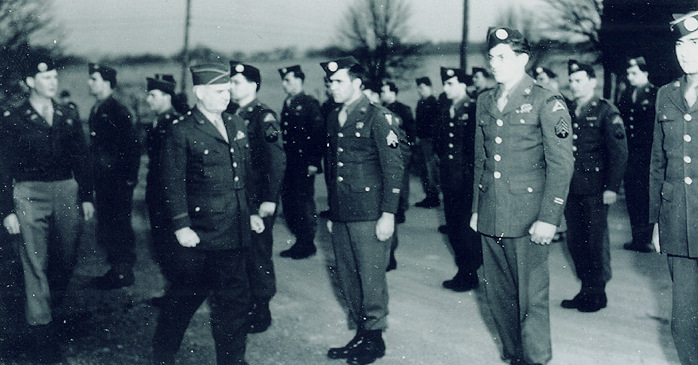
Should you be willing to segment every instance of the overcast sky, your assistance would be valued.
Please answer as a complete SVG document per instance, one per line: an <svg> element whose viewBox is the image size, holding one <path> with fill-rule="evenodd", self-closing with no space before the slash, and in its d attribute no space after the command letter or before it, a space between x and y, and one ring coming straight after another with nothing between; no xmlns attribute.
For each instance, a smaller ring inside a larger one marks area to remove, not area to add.
<svg viewBox="0 0 698 365"><path fill-rule="evenodd" d="M324 47L336 43L338 26L351 0L192 0L190 46L204 44L222 51L241 51L246 52L293 46L303 49ZM53 11L57 19L63 26L64 34L59 35L68 51L86 55L103 54L144 53L173 54L182 48L183 41L186 0L53 0ZM411 37L413 41L460 41L463 9L463 0L407 0L412 9ZM488 27L497 20L497 11L507 7L503 4L511 1L470 0L470 39L482 40Z"/></svg>

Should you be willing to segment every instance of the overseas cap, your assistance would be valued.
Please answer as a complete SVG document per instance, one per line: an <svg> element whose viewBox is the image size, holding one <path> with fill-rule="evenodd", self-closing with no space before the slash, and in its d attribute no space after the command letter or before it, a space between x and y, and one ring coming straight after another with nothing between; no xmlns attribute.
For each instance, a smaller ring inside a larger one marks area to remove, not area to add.
<svg viewBox="0 0 698 365"><path fill-rule="evenodd" d="M278 71L282 79L289 73L293 72L296 77L299 73L303 73L302 72L300 65L292 65L294 66L290 66L279 69Z"/></svg>
<svg viewBox="0 0 698 365"><path fill-rule="evenodd" d="M154 78L147 78L147 91L156 90L160 90L171 95L174 95L176 83L173 76L166 74L162 75L157 73Z"/></svg>
<svg viewBox="0 0 698 365"><path fill-rule="evenodd" d="M595 72L592 66L588 64L580 63L576 60L570 59L568 62L568 74L570 75L577 72L582 71L586 72L587 74L590 78L594 78L595 76Z"/></svg>
<svg viewBox="0 0 698 365"><path fill-rule="evenodd" d="M256 67L246 64L244 64L238 61L230 61L230 78L238 74L242 74L246 79L259 85L261 85L261 75L260 71Z"/></svg>
<svg viewBox="0 0 698 365"><path fill-rule="evenodd" d="M639 69L643 71L647 71L647 65L646 60L641 55L640 57L630 58L627 63L627 67L629 68L631 67L638 66Z"/></svg>
<svg viewBox="0 0 698 365"><path fill-rule="evenodd" d="M331 61L322 63L320 63L328 78L335 74L339 70L344 69L348 69L355 65L360 65L358 61L354 57L350 56Z"/></svg>
<svg viewBox="0 0 698 365"><path fill-rule="evenodd" d="M117 71L111 67L103 65L96 63L88 63L88 73L91 75L96 72L100 74L103 80L110 82L115 85L116 83L116 79Z"/></svg>
<svg viewBox="0 0 698 365"><path fill-rule="evenodd" d="M420 77L415 79L416 85L418 85L423 84L428 86L432 86L432 83L429 77L423 76L425 77Z"/></svg>
<svg viewBox="0 0 698 365"><path fill-rule="evenodd" d="M670 24L670 29L677 40L691 34L698 30L698 11L694 11L686 14L673 14L674 20Z"/></svg>
<svg viewBox="0 0 698 365"><path fill-rule="evenodd" d="M459 82L468 84L468 77L463 69L455 68L449 68L441 67L441 78L443 83L452 78L456 76Z"/></svg>
<svg viewBox="0 0 698 365"><path fill-rule="evenodd" d="M230 82L229 77L229 69L225 64L219 63L209 63L207 64L203 64L191 66L190 70L192 74L193 85L202 85L225 84Z"/></svg>
<svg viewBox="0 0 698 365"><path fill-rule="evenodd" d="M25 64L24 77L33 77L38 73L50 71L55 69L54 63L52 59L49 55L45 54L35 54L31 55Z"/></svg>
<svg viewBox="0 0 698 365"><path fill-rule="evenodd" d="M500 44L509 44L513 50L518 53L525 53L530 55L531 51L531 48L528 42L521 32L515 29L506 27L498 27L494 28L490 28L488 33L487 42L489 50Z"/></svg>
<svg viewBox="0 0 698 365"><path fill-rule="evenodd" d="M539 66L534 69L533 76L537 77L542 74L546 74L549 78L556 78L557 76L553 71L548 68Z"/></svg>

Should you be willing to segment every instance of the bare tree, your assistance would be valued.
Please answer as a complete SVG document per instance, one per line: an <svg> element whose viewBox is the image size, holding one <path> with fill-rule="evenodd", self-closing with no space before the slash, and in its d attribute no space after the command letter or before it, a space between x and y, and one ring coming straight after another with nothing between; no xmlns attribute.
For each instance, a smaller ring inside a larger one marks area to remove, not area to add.
<svg viewBox="0 0 698 365"><path fill-rule="evenodd" d="M600 45L599 38L599 31L601 27L601 15L603 12L603 0L542 0L546 3L554 10L553 15L550 19L552 22L552 28L558 31L566 32L575 35L581 36L593 44L594 48L598 49Z"/></svg>
<svg viewBox="0 0 698 365"><path fill-rule="evenodd" d="M409 58L417 52L417 46L405 44L404 41L409 34L409 22L411 15L409 4L403 0L355 0L348 10L345 22L340 29L340 36L351 54L366 66L370 76L375 80L381 80L393 76L408 68L413 66Z"/></svg>
<svg viewBox="0 0 698 365"><path fill-rule="evenodd" d="M59 37L52 35L59 30L51 14L51 2L47 0L1 0L0 5L0 62L0 100L4 100L13 95L21 94L21 89L19 81L21 77L21 69L30 55L40 49L45 52L53 53L60 50Z"/></svg>

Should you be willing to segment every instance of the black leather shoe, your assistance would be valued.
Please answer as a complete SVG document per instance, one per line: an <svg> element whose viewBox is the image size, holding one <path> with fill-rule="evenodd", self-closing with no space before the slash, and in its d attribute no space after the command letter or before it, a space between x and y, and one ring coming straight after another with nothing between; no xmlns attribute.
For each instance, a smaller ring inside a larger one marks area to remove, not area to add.
<svg viewBox="0 0 698 365"><path fill-rule="evenodd" d="M403 212L398 212L395 216L395 222L396 224L400 224L405 223L406 219L405 213Z"/></svg>
<svg viewBox="0 0 698 365"><path fill-rule="evenodd" d="M626 250L639 252L644 253L648 253L653 252L655 251L654 247L650 244L636 244L633 240L633 242L624 243L623 248Z"/></svg>
<svg viewBox="0 0 698 365"><path fill-rule="evenodd" d="M575 297L571 299L566 299L561 302L561 307L568 309L577 309L579 305L580 302L584 300L584 296L587 295L583 292L579 292Z"/></svg>
<svg viewBox="0 0 698 365"><path fill-rule="evenodd" d="M249 315L249 322L248 333L261 333L265 331L270 327L272 320L270 311L269 306L269 302L265 300L261 300L255 302L253 307Z"/></svg>
<svg viewBox="0 0 698 365"><path fill-rule="evenodd" d="M464 292L479 288L479 278L477 273L469 274L462 274L459 272L452 279L444 281L442 284L443 287L457 292Z"/></svg>
<svg viewBox="0 0 698 365"><path fill-rule="evenodd" d="M378 358L382 358L385 354L385 344L382 338L382 330L374 330L372 331L367 331L364 336L364 340L355 350L351 356L347 359L347 363L351 365L364 365L374 363Z"/></svg>
<svg viewBox="0 0 698 365"><path fill-rule="evenodd" d="M395 258L394 255L391 255L390 258L389 263L386 269L386 272L389 272L393 270L397 269L397 263Z"/></svg>
<svg viewBox="0 0 698 365"><path fill-rule="evenodd" d="M135 279L132 268L123 268L121 269L113 268L104 275L100 277L95 278L94 282L96 287L101 290L109 290L118 289L124 287L133 286Z"/></svg>
<svg viewBox="0 0 698 365"><path fill-rule="evenodd" d="M606 307L607 305L607 298L605 292L601 292L599 293L595 293L587 296L587 299L579 303L577 309L578 311L587 313L592 312L596 312Z"/></svg>
<svg viewBox="0 0 698 365"><path fill-rule="evenodd" d="M354 352L364 341L364 331L358 329L356 335L346 345L342 347L330 348L327 354L328 357L332 359L347 359L352 356Z"/></svg>
<svg viewBox="0 0 698 365"><path fill-rule="evenodd" d="M433 208L441 206L440 205L440 200L437 198L431 198L427 197L421 201L416 203L415 204L416 207L425 208L430 209L428 208Z"/></svg>
<svg viewBox="0 0 698 365"><path fill-rule="evenodd" d="M307 244L296 242L292 247L288 249L281 252L279 256L295 259L304 259L313 256L317 250L314 244L312 243Z"/></svg>

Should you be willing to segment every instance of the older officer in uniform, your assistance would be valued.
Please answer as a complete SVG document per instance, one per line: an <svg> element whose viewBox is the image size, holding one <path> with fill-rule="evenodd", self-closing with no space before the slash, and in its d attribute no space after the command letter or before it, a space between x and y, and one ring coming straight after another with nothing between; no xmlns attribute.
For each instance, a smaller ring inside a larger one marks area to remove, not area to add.
<svg viewBox="0 0 698 365"><path fill-rule="evenodd" d="M482 248L479 235L468 227L469 216L467 209L472 206L473 162L474 157L473 150L476 126L475 113L475 103L467 96L468 77L463 69L441 67L441 76L444 92L449 103L443 107L434 134L435 151L440 160L440 176L445 182L442 186L447 235L455 257L455 261L458 271L452 279L443 282L443 287L459 292L475 289L480 285L477 270L482 265Z"/></svg>
<svg viewBox="0 0 698 365"><path fill-rule="evenodd" d="M595 95L596 79L592 66L572 60L568 63L569 73L569 84L573 98L570 107L572 111L575 170L571 183L565 214L568 230L568 248L574 263L577 275L581 282L581 290L572 300L562 300L562 308L577 309L582 312L594 312L606 307L607 301L605 286L611 275L605 274L604 260L611 260L605 257L605 253L610 252L607 221L608 205L615 203L625 170L627 158L627 147L623 122L617 109L610 102Z"/></svg>
<svg viewBox="0 0 698 365"><path fill-rule="evenodd" d="M3 225L11 235L23 234L18 249L23 268L26 297L25 315L35 341L35 360L40 363L60 362L63 357L55 336L53 307L62 301L77 260L77 247L82 228L82 219L90 219L94 212L92 202L93 184L88 157L88 148L76 110L51 100L56 96L58 84L58 73L50 57L46 55L35 55L25 65L24 80L30 91L29 98L12 110L5 112L0 129L2 140L2 176L4 181L0 185L0 212L4 218Z"/></svg>
<svg viewBox="0 0 698 365"><path fill-rule="evenodd" d="M290 248L279 253L283 257L289 257L293 259L303 259L314 255L316 251L314 240L317 227L314 194L315 175L322 171L322 152L325 147L325 121L321 113L319 101L309 95L305 94L303 89L305 76L299 64L278 70L282 80L282 86L288 95L283 105L281 113L281 129L283 133L283 143L286 156L286 168L281 195L285 214L284 218L290 231L296 236L296 243Z"/></svg>
<svg viewBox="0 0 698 365"><path fill-rule="evenodd" d="M352 56L321 64L331 82L331 88L334 101L343 105L333 110L328 119L328 132L329 144L326 157L328 161L330 219L327 224L332 236L340 289L348 308L350 318L357 327L356 335L346 346L329 349L328 357L335 359L346 358L349 364L370 364L385 354L385 345L381 332L387 328L388 296L385 272L388 261L391 238L395 228L395 214L398 205L403 167L397 127L390 111L369 102L360 89L366 76L365 70Z"/></svg>
<svg viewBox="0 0 698 365"><path fill-rule="evenodd" d="M90 62L88 70L89 78L88 83L90 94L98 99L89 116L89 123L95 183L97 224L97 241L106 250L108 262L112 267L105 275L96 279L96 286L101 289L114 289L134 284L133 267L136 259L134 230L131 225L131 214L133 199L133 191L137 181L140 158L140 152L131 116L127 108L113 97L113 91L117 84L116 71L112 68Z"/></svg>
<svg viewBox="0 0 698 365"><path fill-rule="evenodd" d="M698 282L698 192L698 170L695 166L698 156L698 149L695 145L698 140L698 108L696 87L698 87L698 10L675 19L670 25L676 40L675 46L677 59L685 75L659 89L656 101L656 118L650 168L650 222L655 223L653 239L658 240L662 252L666 253L672 281L672 333L681 364L686 365L698 364Z"/></svg>
<svg viewBox="0 0 698 365"><path fill-rule="evenodd" d="M172 364L190 320L204 300L209 299L211 323L218 364L245 364L245 356L249 294L245 252L250 246L250 228L260 233L264 228L263 222L258 215L250 215L246 190L249 153L249 141L244 121L236 116L224 113L230 99L229 70L225 64L204 64L191 67L192 76L197 103L194 109L172 123L165 138L165 148L161 157L166 210L178 244L173 247L174 255L173 266L178 272L164 298L153 339L154 360L155 364Z"/></svg>
<svg viewBox="0 0 698 365"><path fill-rule="evenodd" d="M631 225L632 241L624 244L624 249L641 252L654 252L651 242L652 226L649 222L649 169L655 117L655 103L657 92L657 88L649 82L647 66L643 57L629 59L626 71L629 86L621 95L617 106L625 122L628 151L628 163L625 171L624 184L627 208Z"/></svg>
<svg viewBox="0 0 698 365"><path fill-rule="evenodd" d="M271 315L269 309L269 302L276 292L275 276L272 258L273 234L277 203L279 199L286 165L286 161L280 129L275 113L268 106L257 100L257 92L261 85L261 76L259 70L252 66L231 60L231 88L232 102L228 109L243 119L247 127L251 157L248 178L248 193L255 206L259 206L258 213L263 219L266 229L260 233L253 233L248 269L252 299L249 333L257 333L265 331L271 325Z"/></svg>
<svg viewBox="0 0 698 365"><path fill-rule="evenodd" d="M438 102L433 94L432 83L428 77L420 77L415 80L419 97L415 112L416 137L415 140L418 151L421 155L422 163L419 167L422 186L426 197L422 200L416 203L415 206L423 208L434 208L440 205L438 178L438 166L434 150L433 133L439 117L439 106Z"/></svg>
<svg viewBox="0 0 698 365"><path fill-rule="evenodd" d="M498 85L496 89L481 94L477 102L476 117L474 190L471 227L482 234L485 286L488 301L503 347L503 358L514 364L546 364L552 357L550 338L548 248L561 218L573 169L572 143L569 113L561 96L537 84L525 72L530 52L530 45L519 31L508 28L493 28L488 35L488 52L489 62Z"/></svg>
<svg viewBox="0 0 698 365"><path fill-rule="evenodd" d="M162 187L162 177L165 172L161 167L164 141L168 129L174 121L178 119L180 115L174 110L172 102L175 94L176 83L172 75L158 75L152 78L147 78L147 92L146 101L151 109L157 116L147 134L147 149L149 158L145 197L148 208L151 231L153 253L157 262L161 265L162 272L169 281L171 277L170 272L171 247L175 239L164 209L165 205L164 191Z"/></svg>

